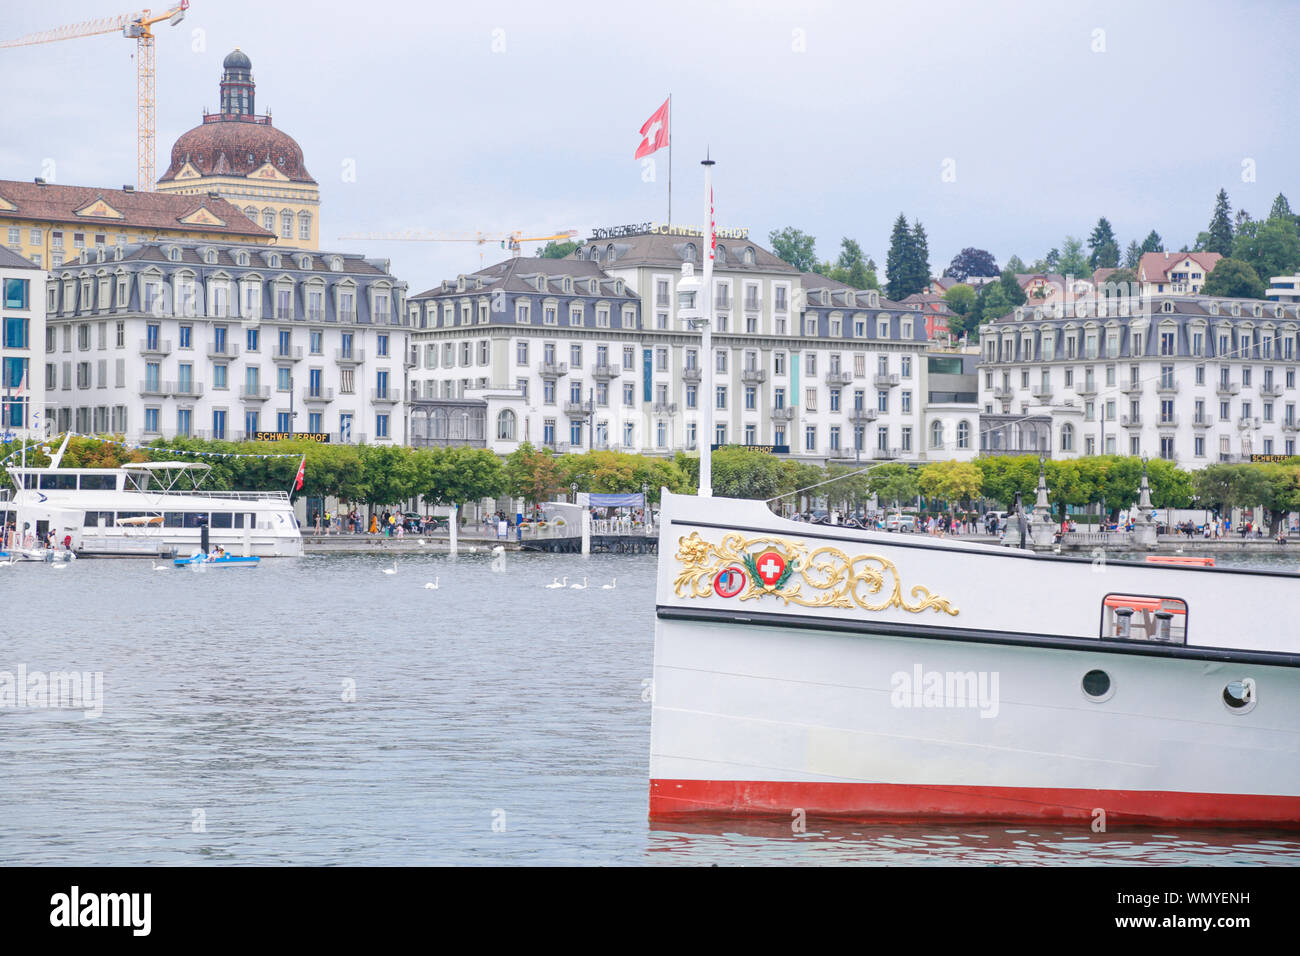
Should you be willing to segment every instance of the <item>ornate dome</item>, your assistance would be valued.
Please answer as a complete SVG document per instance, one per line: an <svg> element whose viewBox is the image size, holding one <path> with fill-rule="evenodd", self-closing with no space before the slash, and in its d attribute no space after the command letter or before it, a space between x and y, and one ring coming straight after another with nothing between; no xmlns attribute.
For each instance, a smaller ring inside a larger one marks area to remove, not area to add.
<svg viewBox="0 0 1300 956"><path fill-rule="evenodd" d="M223 69L228 70L236 69L243 70L251 70L251 61L247 55L237 48L234 51L227 55L223 61Z"/></svg>
<svg viewBox="0 0 1300 956"><path fill-rule="evenodd" d="M301 148L293 138L266 122L247 122L232 118L224 121L219 114L209 117L209 121L182 134L172 148L170 165L159 181L172 181L188 161L203 175L248 176L267 163L294 182L315 183L305 166Z"/></svg>

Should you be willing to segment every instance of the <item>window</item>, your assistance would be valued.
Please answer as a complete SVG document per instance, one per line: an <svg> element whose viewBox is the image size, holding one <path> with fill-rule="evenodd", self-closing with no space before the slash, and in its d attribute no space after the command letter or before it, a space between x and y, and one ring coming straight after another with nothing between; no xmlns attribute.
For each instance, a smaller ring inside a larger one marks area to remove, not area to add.
<svg viewBox="0 0 1300 956"><path fill-rule="evenodd" d="M497 425L497 440L514 440L516 433L516 417L513 411L509 409L504 409L498 414Z"/></svg>

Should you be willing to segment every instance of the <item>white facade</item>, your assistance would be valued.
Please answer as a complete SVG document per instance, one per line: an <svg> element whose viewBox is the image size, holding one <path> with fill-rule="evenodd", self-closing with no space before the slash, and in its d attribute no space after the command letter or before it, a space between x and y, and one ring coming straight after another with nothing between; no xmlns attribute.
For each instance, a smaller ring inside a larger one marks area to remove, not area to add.
<svg viewBox="0 0 1300 956"><path fill-rule="evenodd" d="M1300 303L1300 274L1295 275L1277 276L1271 278L1270 286L1266 292L1268 299L1274 302L1285 304L1295 304Z"/></svg>
<svg viewBox="0 0 1300 956"><path fill-rule="evenodd" d="M25 259L5 249L0 250L0 332L0 441L45 436L45 404L39 365L40 345L45 339L45 307L44 290L46 273Z"/></svg>
<svg viewBox="0 0 1300 956"><path fill-rule="evenodd" d="M682 262L698 262L701 239L685 234L640 235L590 242L568 260L513 259L412 297L409 304L418 363L411 381L420 398L452 400L481 395L489 401L485 442L504 454L526 441L562 452L601 448L665 455L711 443L788 447L790 455L819 462L974 456L978 410L973 397L951 412L951 441L932 449L926 437L927 343L922 312L796 270L744 239L720 240L715 270L713 355L702 355L699 332L688 330L681 313L694 307L678 293ZM712 404L712 434L701 434L704 401ZM968 446L957 451L958 416L967 424ZM705 361L713 367L713 393L703 395Z"/></svg>
<svg viewBox="0 0 1300 956"><path fill-rule="evenodd" d="M131 441L190 436L210 439L251 440L259 433L317 432L336 442L404 443L405 360L409 352L402 284L389 275L385 263L349 256L270 247L164 243L142 246L64 266L48 281L43 384L55 430L125 435Z"/></svg>
<svg viewBox="0 0 1300 956"><path fill-rule="evenodd" d="M989 443L994 428L986 419L982 439L988 451L1047 453L1056 458L1095 454L1146 455L1168 459L1193 468L1216 462L1249 461L1252 455L1295 455L1300 397L1296 374L1300 366L1300 306L1221 298L1160 296L1114 303L1114 313L1097 315L1097 304L1084 299L1070 316L1049 307L1022 308L981 328L980 402L984 415L1022 431L1051 427L1041 444Z"/></svg>

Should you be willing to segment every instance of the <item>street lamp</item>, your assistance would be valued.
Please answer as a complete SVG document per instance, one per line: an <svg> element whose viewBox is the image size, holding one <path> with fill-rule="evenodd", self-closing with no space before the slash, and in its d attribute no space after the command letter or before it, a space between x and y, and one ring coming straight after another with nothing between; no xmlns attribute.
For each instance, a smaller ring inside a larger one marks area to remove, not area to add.
<svg viewBox="0 0 1300 956"><path fill-rule="evenodd" d="M578 485L575 481L571 485L571 489L572 501L576 504L576 498L578 491Z"/></svg>

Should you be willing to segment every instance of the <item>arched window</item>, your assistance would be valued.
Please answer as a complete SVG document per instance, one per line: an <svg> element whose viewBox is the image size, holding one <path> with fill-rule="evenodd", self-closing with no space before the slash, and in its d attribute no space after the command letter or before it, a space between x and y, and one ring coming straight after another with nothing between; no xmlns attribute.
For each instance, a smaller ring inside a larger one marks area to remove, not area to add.
<svg viewBox="0 0 1300 956"><path fill-rule="evenodd" d="M716 244L715 257L717 262L724 263L726 262L726 247L720 244Z"/></svg>
<svg viewBox="0 0 1300 956"><path fill-rule="evenodd" d="M931 448L937 449L942 448L944 443L943 429L943 422L939 421L934 421L931 427Z"/></svg>
<svg viewBox="0 0 1300 956"><path fill-rule="evenodd" d="M298 213L299 239L304 240L309 240L311 236L311 214L305 211Z"/></svg>
<svg viewBox="0 0 1300 956"><path fill-rule="evenodd" d="M687 244L684 251L684 260L690 262L695 262L697 257L697 250L695 244Z"/></svg>
<svg viewBox="0 0 1300 956"><path fill-rule="evenodd" d="M744 264L749 265L753 265L755 261L755 250L751 247L747 247L744 252L743 257Z"/></svg>
<svg viewBox="0 0 1300 956"><path fill-rule="evenodd" d="M514 440L516 432L516 418L513 411L509 409L504 409L498 414L497 425L497 436L498 440Z"/></svg>
<svg viewBox="0 0 1300 956"><path fill-rule="evenodd" d="M1074 430L1073 425L1067 423L1062 426L1060 435L1061 451L1073 451L1073 446Z"/></svg>
<svg viewBox="0 0 1300 956"><path fill-rule="evenodd" d="M966 449L970 448L970 423L964 420L958 423L957 432L957 447L960 449Z"/></svg>

